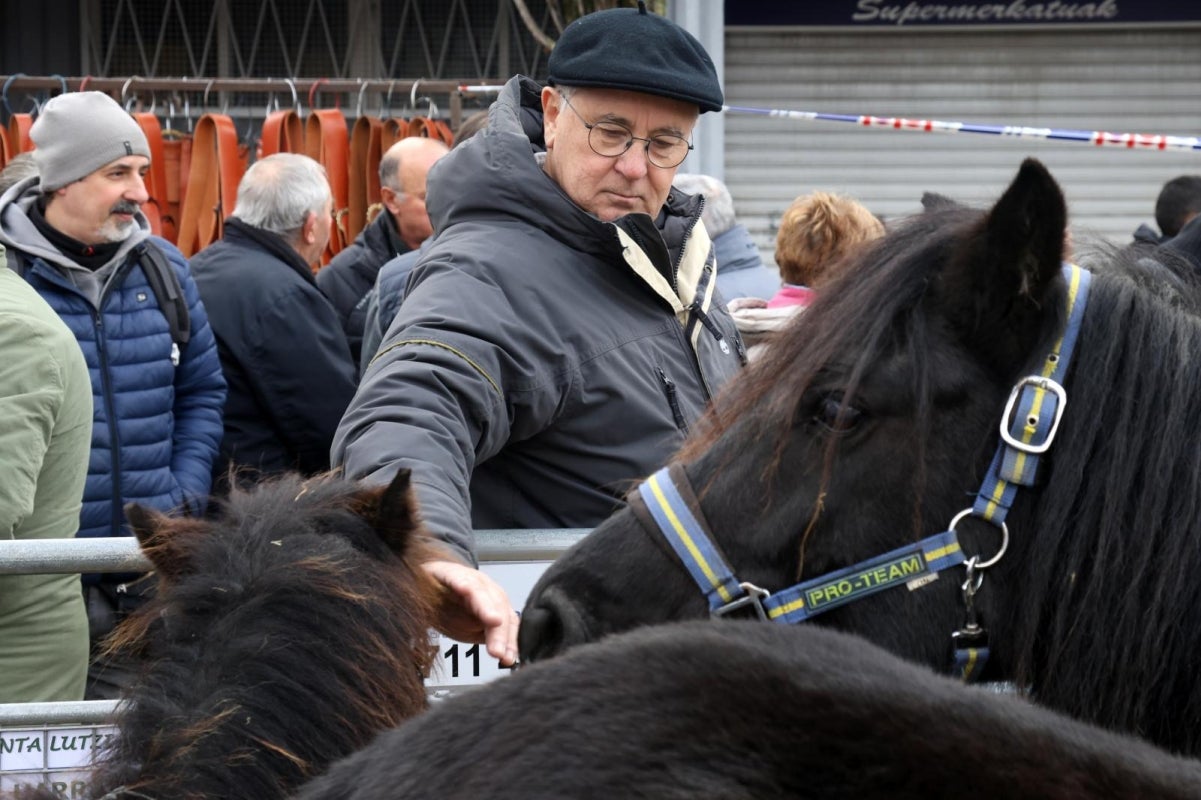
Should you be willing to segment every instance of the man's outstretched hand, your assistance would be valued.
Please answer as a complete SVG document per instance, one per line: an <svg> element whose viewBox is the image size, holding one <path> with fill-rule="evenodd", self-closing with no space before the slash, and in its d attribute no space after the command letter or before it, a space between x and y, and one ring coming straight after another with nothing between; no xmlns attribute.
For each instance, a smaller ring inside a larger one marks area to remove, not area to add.
<svg viewBox="0 0 1201 800"><path fill-rule="evenodd" d="M519 618L503 588L487 575L477 569L455 561L428 561L422 566L444 589L441 603L436 612L435 627L445 635L459 641L485 644L489 654L500 661L501 666L512 666L517 660L517 638Z"/></svg>

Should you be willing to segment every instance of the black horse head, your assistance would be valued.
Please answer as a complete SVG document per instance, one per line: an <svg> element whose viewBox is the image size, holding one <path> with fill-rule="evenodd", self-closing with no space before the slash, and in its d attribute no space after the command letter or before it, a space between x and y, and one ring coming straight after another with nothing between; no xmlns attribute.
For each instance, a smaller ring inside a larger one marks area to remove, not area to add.
<svg viewBox="0 0 1201 800"><path fill-rule="evenodd" d="M677 456L718 545L740 580L774 591L860 562L947 529L956 514L972 505L998 444L998 429L1013 385L1047 360L1064 328L1068 290L1061 270L1067 210L1059 187L1041 164L1028 159L997 203L985 213L938 201L869 249L717 403L705 426ZM1009 551L985 574L973 608L990 631L994 649L987 675L1032 687L1040 702L1195 753L1201 745L1194 714L1201 700L1190 666L1201 651L1201 629L1180 623L1201 600L1201 504L1194 491L1201 468L1201 379L1195 279L1162 280L1171 267L1125 264L1113 254L1095 266L1090 297L1066 384L1066 414L1035 486L1021 490L1008 516ZM539 660L581 642L642 624L709 615L707 603L671 548L626 508L612 517L545 572L523 612L522 659ZM950 659L950 633L964 625L963 571L957 568L916 590L895 589L837 608L819 622L860 634L902 656L945 670ZM956 528L965 553L987 560L1001 547L998 528L970 516Z"/></svg>

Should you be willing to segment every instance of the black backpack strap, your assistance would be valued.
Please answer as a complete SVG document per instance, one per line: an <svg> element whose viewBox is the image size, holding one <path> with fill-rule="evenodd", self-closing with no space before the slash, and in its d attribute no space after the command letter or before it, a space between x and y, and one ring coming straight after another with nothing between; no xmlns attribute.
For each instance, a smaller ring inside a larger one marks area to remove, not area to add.
<svg viewBox="0 0 1201 800"><path fill-rule="evenodd" d="M173 343L181 350L190 341L190 316L187 302L175 271L163 251L152 242L147 241L135 246L133 253L142 267L159 306L168 322ZM6 247L5 254L9 268L23 277L27 264L25 255L16 249Z"/></svg>
<svg viewBox="0 0 1201 800"><path fill-rule="evenodd" d="M144 242L135 247L135 253L142 267L161 310L168 321L173 342L181 349L187 344L190 338L190 317L187 302L175 271L164 253L152 242Z"/></svg>
<svg viewBox="0 0 1201 800"><path fill-rule="evenodd" d="M12 270L19 276L24 277L26 266L24 255L17 249L10 247L4 247L4 253L8 268Z"/></svg>

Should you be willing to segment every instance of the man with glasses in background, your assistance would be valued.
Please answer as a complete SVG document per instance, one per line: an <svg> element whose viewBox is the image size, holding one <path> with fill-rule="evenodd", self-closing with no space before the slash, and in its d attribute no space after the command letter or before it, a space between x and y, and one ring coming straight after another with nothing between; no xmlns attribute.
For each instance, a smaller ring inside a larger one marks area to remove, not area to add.
<svg viewBox="0 0 1201 800"><path fill-rule="evenodd" d="M472 568L472 529L593 527L622 505L624 492L667 461L718 388L746 361L736 329L716 291L711 242L700 219L703 201L672 189L672 179L692 147L691 138L699 113L720 110L724 98L711 60L694 36L641 6L637 9L613 9L586 15L568 26L552 51L546 88L523 76L511 78L490 110L488 128L439 161L429 174L427 207L437 236L415 268L399 310L335 436L332 459L349 477L386 482L401 468L411 468L424 522L448 545L447 559L429 566L454 599L441 628L456 639L483 641L503 663L515 657L516 618L501 588Z"/></svg>

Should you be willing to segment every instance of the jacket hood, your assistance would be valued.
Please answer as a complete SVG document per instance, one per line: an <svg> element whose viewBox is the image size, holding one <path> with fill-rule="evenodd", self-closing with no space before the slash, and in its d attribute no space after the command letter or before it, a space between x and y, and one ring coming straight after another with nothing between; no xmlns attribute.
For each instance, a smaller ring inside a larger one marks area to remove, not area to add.
<svg viewBox="0 0 1201 800"><path fill-rule="evenodd" d="M740 270L762 268L763 264L757 247L748 229L743 224L738 224L713 239L719 270L726 272Z"/></svg>
<svg viewBox="0 0 1201 800"><path fill-rule="evenodd" d="M463 219L476 219L496 212L551 233L556 238L582 247L615 241L610 228L577 206L543 170L537 154L545 152L541 106L541 85L525 76L516 76L507 83L490 109L488 126L437 162L429 172L427 207L435 236Z"/></svg>
<svg viewBox="0 0 1201 800"><path fill-rule="evenodd" d="M1162 243L1167 240L1156 230L1147 224L1144 223L1139 225L1134 232L1132 237L1134 242L1148 244L1157 245Z"/></svg>
<svg viewBox="0 0 1201 800"><path fill-rule="evenodd" d="M0 242L8 249L18 249L22 252L68 270L90 271L71 260L51 244L36 227L28 215L28 210L41 196L40 179L35 176L15 184L0 196ZM125 260L131 250L150 235L149 223L140 211L134 217L137 228L121 245L111 260L95 273L99 277L107 275Z"/></svg>
<svg viewBox="0 0 1201 800"><path fill-rule="evenodd" d="M1176 236L1168 239L1160 246L1160 250L1169 252L1188 261L1196 270L1201 270L1201 216L1198 216L1185 225Z"/></svg>
<svg viewBox="0 0 1201 800"><path fill-rule="evenodd" d="M540 161L545 151L540 84L526 76L516 76L508 81L489 110L489 123L485 129L457 147L434 165L429 174L427 208L436 235L460 221L497 213L545 231L573 247L584 250L619 246L612 225L601 221L577 205L543 169ZM691 218L699 209L701 200L673 189L666 204L670 215ZM665 230L665 237L670 244L674 237ZM663 217L653 222L662 229ZM623 219L646 216L635 214Z"/></svg>

